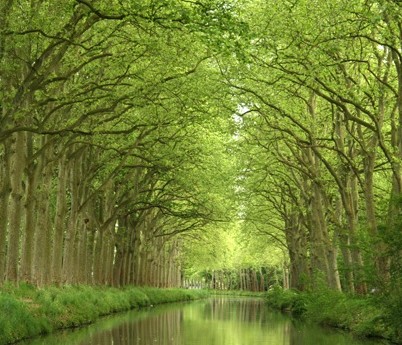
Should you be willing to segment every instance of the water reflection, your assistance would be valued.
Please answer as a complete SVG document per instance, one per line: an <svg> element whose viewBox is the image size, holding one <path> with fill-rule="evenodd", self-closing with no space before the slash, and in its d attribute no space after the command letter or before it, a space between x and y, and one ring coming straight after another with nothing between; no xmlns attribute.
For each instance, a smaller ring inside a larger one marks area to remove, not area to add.
<svg viewBox="0 0 402 345"><path fill-rule="evenodd" d="M224 297L188 303L160 306L150 309L130 312L124 315L107 318L91 326L74 331L64 332L48 337L24 343L26 345L73 345L152 345L252 345L256 344L285 345L354 345L381 344L378 342L365 340L361 341L353 338L349 335L301 323L291 319L285 315L268 310L261 299L237 298L236 299Z"/></svg>

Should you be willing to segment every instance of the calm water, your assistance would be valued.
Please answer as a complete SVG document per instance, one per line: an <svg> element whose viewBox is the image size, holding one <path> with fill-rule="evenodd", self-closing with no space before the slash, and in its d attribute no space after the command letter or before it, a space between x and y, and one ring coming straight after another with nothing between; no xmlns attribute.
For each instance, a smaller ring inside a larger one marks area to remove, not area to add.
<svg viewBox="0 0 402 345"><path fill-rule="evenodd" d="M164 305L140 311L135 311L103 319L95 324L78 330L60 332L54 335L22 343L26 345L127 345L261 345L376 345L385 343L373 341L356 339L347 334L298 322L278 312L274 312L266 307L262 299L218 297L194 302Z"/></svg>

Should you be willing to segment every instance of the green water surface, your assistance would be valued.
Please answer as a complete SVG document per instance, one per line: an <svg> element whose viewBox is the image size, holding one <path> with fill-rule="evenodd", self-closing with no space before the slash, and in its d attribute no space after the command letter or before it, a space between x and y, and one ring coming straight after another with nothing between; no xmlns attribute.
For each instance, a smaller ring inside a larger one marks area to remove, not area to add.
<svg viewBox="0 0 402 345"><path fill-rule="evenodd" d="M281 313L268 309L262 299L246 298L216 297L209 299L186 303L163 305L138 311L134 311L106 318L92 325L83 328L61 332L45 337L23 342L24 345L152 345L300 345L376 345L385 343L379 341L355 338L351 335L339 331L301 322Z"/></svg>

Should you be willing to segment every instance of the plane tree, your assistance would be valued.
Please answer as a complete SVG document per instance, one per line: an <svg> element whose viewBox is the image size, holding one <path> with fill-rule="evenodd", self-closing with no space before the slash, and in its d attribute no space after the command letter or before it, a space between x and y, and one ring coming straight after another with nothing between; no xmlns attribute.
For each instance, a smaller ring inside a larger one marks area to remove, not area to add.
<svg viewBox="0 0 402 345"><path fill-rule="evenodd" d="M125 217L138 211L142 215L131 220L139 226L160 217L160 210L178 208L179 191L159 194L167 186L175 185L167 178L167 171L176 179L172 171L200 150L179 153L177 158L169 150L175 150L175 143L186 142L192 133L185 129L195 121L206 124L219 108L211 110L211 105L220 98L218 79L214 73L213 56L217 54L220 34L235 35L231 10L217 2L200 3L171 1L167 3L124 4L113 2L66 1L63 5L51 0L39 2L31 1L19 6L11 1L2 5L2 22L0 47L1 71L1 175L0 276L10 281L27 280L42 286L50 281L73 283L95 280L100 283L111 283L115 240L121 237L115 227L120 218L119 230L129 223ZM107 269L94 262L94 253L102 253ZM188 204L206 203L193 194L188 198ZM176 165L160 157L162 153L176 161ZM176 211L177 219L187 215ZM221 15L222 21L215 20Z"/></svg>
<svg viewBox="0 0 402 345"><path fill-rule="evenodd" d="M337 2L311 9L305 1L296 3L264 4L260 13L256 7L252 7L259 20L249 21L254 31L253 44L247 47L249 54L248 64L233 69L238 77L227 80L238 92L246 109L244 117L252 129L245 136L252 146L260 146L265 153L258 159L269 162L266 168L256 169L257 182L250 187L257 196L262 194L260 183L267 175L281 185L282 177L270 172L272 152L276 152L276 160L288 176L287 169L302 176L295 185L301 195L307 195L305 207L314 216L309 220L310 260L315 256L314 251L324 250L318 257L335 262L337 255L334 251L339 245L345 275L342 280L344 290L367 292L367 281L376 284L387 281L387 252L377 228L379 220L385 219L379 202L383 196L384 176L392 169L388 184L395 179L396 169L391 157L395 157L395 142L398 125L395 119L397 106L395 78L398 74L391 62L393 46L387 40L390 36L387 32L384 15L394 23L398 5L391 4L386 10L377 3ZM328 271L326 262L311 263L310 269L318 268L329 279L328 284L339 289L339 285L329 272L337 272L336 265ZM373 240L368 251L376 254L364 261L362 240L367 235L366 227ZM332 235L333 245L328 246L330 242L327 234L330 227ZM365 274L375 267L377 277ZM287 194L282 187L277 198ZM284 143L280 146L271 143L279 140ZM260 116L263 120L257 120L252 116ZM271 193L265 193L272 199Z"/></svg>

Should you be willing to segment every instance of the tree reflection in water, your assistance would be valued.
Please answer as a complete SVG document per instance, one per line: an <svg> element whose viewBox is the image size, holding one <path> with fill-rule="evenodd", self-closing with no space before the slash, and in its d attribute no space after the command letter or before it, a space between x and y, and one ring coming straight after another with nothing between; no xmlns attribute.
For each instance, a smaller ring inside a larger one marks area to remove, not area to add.
<svg viewBox="0 0 402 345"><path fill-rule="evenodd" d="M194 302L160 306L150 309L130 312L124 315L109 317L91 326L73 331L64 332L48 337L24 343L26 345L112 345L256 345L260 344L279 345L358 345L379 344L379 342L354 339L349 335L305 324L280 313L267 309L263 299L218 297Z"/></svg>

